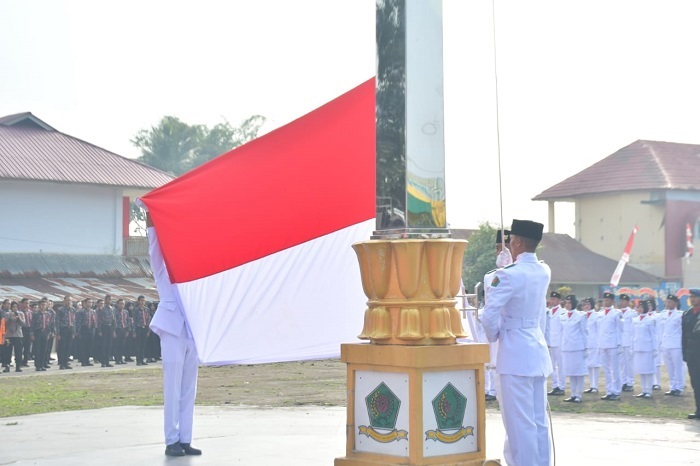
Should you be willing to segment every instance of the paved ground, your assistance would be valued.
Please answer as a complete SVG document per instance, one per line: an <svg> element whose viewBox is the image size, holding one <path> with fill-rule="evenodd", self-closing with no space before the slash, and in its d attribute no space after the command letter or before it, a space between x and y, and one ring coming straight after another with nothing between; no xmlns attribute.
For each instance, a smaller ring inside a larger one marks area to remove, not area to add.
<svg viewBox="0 0 700 466"><path fill-rule="evenodd" d="M345 451L345 409L314 407L262 409L235 407L196 407L194 446L205 450L202 457L167 458L163 455L161 408L122 407L96 410L55 413L0 419L0 464L73 466L78 465L217 465L230 464L276 466L298 466L333 465L333 458L343 456ZM700 464L700 422L680 420L675 422L640 420L626 417L575 416L555 413L553 421L557 462L560 466L633 464L637 466L652 465L687 465ZM487 458L501 458L503 432L499 413L487 412Z"/></svg>

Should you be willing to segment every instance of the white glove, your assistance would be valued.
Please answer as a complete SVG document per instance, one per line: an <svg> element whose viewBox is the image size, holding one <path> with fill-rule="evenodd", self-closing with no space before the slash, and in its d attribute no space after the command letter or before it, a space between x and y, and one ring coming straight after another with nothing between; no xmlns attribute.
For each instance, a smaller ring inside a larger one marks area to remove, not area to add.
<svg viewBox="0 0 700 466"><path fill-rule="evenodd" d="M498 268L502 268L506 266L511 265L513 262L512 256L510 252L507 248L502 249L497 256L496 264Z"/></svg>

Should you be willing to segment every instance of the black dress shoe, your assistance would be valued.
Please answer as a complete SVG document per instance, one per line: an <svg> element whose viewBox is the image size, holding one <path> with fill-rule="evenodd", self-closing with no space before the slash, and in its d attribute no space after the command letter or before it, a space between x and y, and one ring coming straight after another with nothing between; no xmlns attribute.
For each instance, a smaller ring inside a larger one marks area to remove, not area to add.
<svg viewBox="0 0 700 466"><path fill-rule="evenodd" d="M486 394L485 397L485 401L494 401L498 398L496 396L488 394Z"/></svg>
<svg viewBox="0 0 700 466"><path fill-rule="evenodd" d="M612 394L608 400L611 401L619 401L621 397L619 396L621 395L613 394Z"/></svg>
<svg viewBox="0 0 700 466"><path fill-rule="evenodd" d="M199 449L193 448L190 443L180 443L180 445L185 454L190 455L201 455L202 451Z"/></svg>
<svg viewBox="0 0 700 466"><path fill-rule="evenodd" d="M653 385L652 390L659 390L661 389L660 385Z"/></svg>
<svg viewBox="0 0 700 466"><path fill-rule="evenodd" d="M167 445L165 451L165 455L170 456L185 456L186 454L182 447L179 443L173 443L175 444Z"/></svg>
<svg viewBox="0 0 700 466"><path fill-rule="evenodd" d="M632 392L634 390L633 385L625 385L622 387L622 391L628 392Z"/></svg>
<svg viewBox="0 0 700 466"><path fill-rule="evenodd" d="M572 397L574 398L573 401L575 403L582 403L582 399L580 397L576 396L577 397Z"/></svg>
<svg viewBox="0 0 700 466"><path fill-rule="evenodd" d="M610 400L610 399L612 395L611 394L607 394L603 396L602 395L601 400Z"/></svg>
<svg viewBox="0 0 700 466"><path fill-rule="evenodd" d="M700 413L696 412L697 413L692 413L688 414L687 418L690 419L700 419Z"/></svg>
<svg viewBox="0 0 700 466"><path fill-rule="evenodd" d="M575 398L574 396L570 396L570 397L564 399L563 401L566 402L574 402Z"/></svg>

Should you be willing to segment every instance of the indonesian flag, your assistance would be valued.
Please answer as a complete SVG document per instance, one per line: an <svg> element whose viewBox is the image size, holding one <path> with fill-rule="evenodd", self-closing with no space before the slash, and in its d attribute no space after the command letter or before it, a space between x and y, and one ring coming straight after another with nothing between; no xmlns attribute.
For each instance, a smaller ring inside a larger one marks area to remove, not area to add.
<svg viewBox="0 0 700 466"><path fill-rule="evenodd" d="M151 217L170 278L175 285L202 364L257 363L338 357L341 342L354 342L362 329L366 298L362 291L359 266L351 244L369 239L375 225L375 86L373 78L327 104L289 124L218 157L140 198Z"/></svg>
<svg viewBox="0 0 700 466"><path fill-rule="evenodd" d="M688 263L690 258L692 257L694 252L693 237L691 227L688 222L686 225L686 249L685 258Z"/></svg>
<svg viewBox="0 0 700 466"><path fill-rule="evenodd" d="M619 262L611 278L610 285L614 287L618 285L625 266L629 261L629 259L635 235L639 229L635 226L633 230L628 239L625 249Z"/></svg>

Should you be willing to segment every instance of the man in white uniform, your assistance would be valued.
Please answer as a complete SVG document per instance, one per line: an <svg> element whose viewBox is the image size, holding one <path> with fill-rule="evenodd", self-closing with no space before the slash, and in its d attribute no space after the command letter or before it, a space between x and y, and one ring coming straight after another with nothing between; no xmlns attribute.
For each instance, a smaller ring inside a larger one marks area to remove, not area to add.
<svg viewBox="0 0 700 466"><path fill-rule="evenodd" d="M562 333L561 316L564 311L560 304L561 297L560 293L554 291L549 294L548 303L550 307L547 310L547 329L545 333L553 368L551 377L552 381L551 386L551 390L547 395L564 395L565 391L566 380L562 370L561 345L561 337Z"/></svg>
<svg viewBox="0 0 700 466"><path fill-rule="evenodd" d="M544 336L546 313L546 297L551 275L550 267L538 261L535 251L542 237L543 225L532 221L512 220L510 248L515 260L513 264L495 272L482 318L482 324L489 341L498 342L497 369L500 384L499 391L499 401L506 434L504 453L506 464L513 466L551 466L551 442L546 411L546 391L547 377L553 369Z"/></svg>
<svg viewBox="0 0 700 466"><path fill-rule="evenodd" d="M621 313L622 327L622 338L621 342L622 352L620 358L620 376L622 384L621 391L633 391L634 381L634 364L633 339L633 333L632 322L637 316L637 311L629 307L630 296L626 294L619 294L619 308Z"/></svg>
<svg viewBox="0 0 700 466"><path fill-rule="evenodd" d="M495 401L497 397L496 368L497 353L498 343L494 342L489 343L482 326L481 322L477 322L478 338L480 342L489 344L490 362L486 364L485 379L485 397L486 401ZM505 229L505 242L502 241L502 230L498 230L496 238L497 268L485 274L484 279L484 303L488 298L491 284L497 270L508 265L512 264L512 257L508 248L510 241L510 232ZM504 243L506 246L505 250L503 247ZM482 315L483 317L483 309L481 309Z"/></svg>
<svg viewBox="0 0 700 466"><path fill-rule="evenodd" d="M670 390L664 393L665 395L674 396L681 396L685 387L685 369L682 357L682 321L683 311L679 309L679 300L677 296L671 294L666 297L664 315L665 313L665 322L661 342L661 347L670 382Z"/></svg>
<svg viewBox="0 0 700 466"><path fill-rule="evenodd" d="M604 370L606 381L606 395L600 398L607 401L616 401L620 400L621 388L621 383L619 365L619 357L621 352L622 332L622 328L621 311L613 306L614 302L614 295L610 292L603 293L603 308L600 312L598 322L598 348L602 366Z"/></svg>
<svg viewBox="0 0 700 466"><path fill-rule="evenodd" d="M147 222L150 260L160 300L157 310L150 324L150 329L159 335L161 343L164 389L164 430L166 447L165 454L169 456L202 455L201 450L191 447L193 418L198 374L198 357L194 341L184 316L176 286L170 281L156 233L148 215Z"/></svg>

